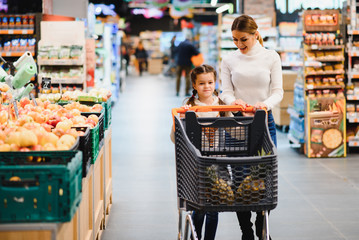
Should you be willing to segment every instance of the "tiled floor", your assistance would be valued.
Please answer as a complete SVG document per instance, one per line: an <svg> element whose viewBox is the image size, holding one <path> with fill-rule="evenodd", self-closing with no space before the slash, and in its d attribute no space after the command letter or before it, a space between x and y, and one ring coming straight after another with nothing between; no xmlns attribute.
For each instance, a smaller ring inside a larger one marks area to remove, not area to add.
<svg viewBox="0 0 359 240"><path fill-rule="evenodd" d="M113 109L112 121L113 127L113 206L111 211L109 224L103 235L103 240L147 240L151 239L162 240L176 239L178 215L177 207L174 146L169 137L171 125L171 108L181 106L184 97L175 97L175 80L161 76L146 75L141 78L128 76L125 90L121 95L120 99ZM272 240L359 240L359 155L351 155L347 158L333 159L309 159L290 148L285 134L278 132L279 183L279 199L277 208L271 211L269 222ZM236 213L220 213L216 239L229 240L241 240L241 234L235 214Z"/></svg>

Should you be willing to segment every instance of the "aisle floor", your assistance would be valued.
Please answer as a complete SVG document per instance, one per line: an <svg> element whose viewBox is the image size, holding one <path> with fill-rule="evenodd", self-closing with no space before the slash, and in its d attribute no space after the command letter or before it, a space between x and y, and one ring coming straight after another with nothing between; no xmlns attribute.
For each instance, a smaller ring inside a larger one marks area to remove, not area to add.
<svg viewBox="0 0 359 240"><path fill-rule="evenodd" d="M184 96L175 97L175 80L167 77L146 74L140 78L129 76L126 80L126 87L113 109L112 118L113 141L112 141L113 202L108 225L103 235L102 240L122 239L127 240L168 240L177 238L177 227L178 217L176 191L175 162L174 146L169 137L171 126L171 108L181 106ZM309 159L291 148L284 133L278 132L279 188L279 197L277 209L271 211L269 224L272 240L359 240L359 155L351 155L346 158L318 159ZM216 240L241 240L241 233L235 213L220 213Z"/></svg>

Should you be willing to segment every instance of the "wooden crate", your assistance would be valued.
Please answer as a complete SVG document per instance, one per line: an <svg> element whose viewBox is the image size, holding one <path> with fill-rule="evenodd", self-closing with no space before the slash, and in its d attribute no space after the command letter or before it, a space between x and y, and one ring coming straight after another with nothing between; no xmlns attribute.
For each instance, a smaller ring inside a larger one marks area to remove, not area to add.
<svg viewBox="0 0 359 240"><path fill-rule="evenodd" d="M93 204L94 208L93 217L94 222L93 226L95 238L96 239L99 233L103 228L104 216L104 148L103 146L100 150L98 157L94 165L93 187L94 191L93 192Z"/></svg>
<svg viewBox="0 0 359 240"><path fill-rule="evenodd" d="M104 164L105 162L104 168L105 172L104 173L105 190L104 195L104 204L105 217L104 228L105 228L108 222L108 218L110 213L110 211L112 204L112 129L111 127L107 130L105 138L105 159Z"/></svg>
<svg viewBox="0 0 359 240"><path fill-rule="evenodd" d="M86 177L82 179L82 199L81 203L79 207L79 220L80 224L79 225L80 239L83 240L92 240L93 238L93 177L94 165L92 164L90 168Z"/></svg>
<svg viewBox="0 0 359 240"><path fill-rule="evenodd" d="M290 116L288 112L287 113L287 108L283 108L275 107L272 110L272 112L276 125L282 126L286 126L290 124Z"/></svg>
<svg viewBox="0 0 359 240"><path fill-rule="evenodd" d="M39 240L37 239L46 240L54 240L52 239L61 240L80 240L78 234L78 229L79 225L78 221L79 211L78 209L70 222L60 223L27 223L5 224L1 226L6 226L9 230L2 231L2 228L0 231L0 239L3 240ZM56 236L53 239L52 236Z"/></svg>

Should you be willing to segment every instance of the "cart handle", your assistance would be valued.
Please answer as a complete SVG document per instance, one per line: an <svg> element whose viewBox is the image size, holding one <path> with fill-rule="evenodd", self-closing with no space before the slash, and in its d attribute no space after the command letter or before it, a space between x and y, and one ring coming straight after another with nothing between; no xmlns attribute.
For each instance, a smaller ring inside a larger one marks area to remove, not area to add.
<svg viewBox="0 0 359 240"><path fill-rule="evenodd" d="M217 105L215 106L194 106L187 109L186 109L182 107L178 108L174 108L172 109L173 127L174 129L175 123L175 116L176 116L180 113L184 113L188 111L201 112L210 112L219 111L217 112L224 111L235 111L248 112L252 112L254 113L256 111L254 107L252 106L242 107L244 106L238 105ZM265 110L267 114L267 112L266 108L262 109Z"/></svg>

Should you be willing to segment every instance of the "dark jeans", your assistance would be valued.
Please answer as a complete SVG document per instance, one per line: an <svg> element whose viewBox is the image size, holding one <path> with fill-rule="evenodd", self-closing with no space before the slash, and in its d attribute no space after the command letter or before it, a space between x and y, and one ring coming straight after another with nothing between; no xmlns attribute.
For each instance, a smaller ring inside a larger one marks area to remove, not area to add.
<svg viewBox="0 0 359 240"><path fill-rule="evenodd" d="M218 222L218 212L207 212L203 213L201 212L193 211L192 216L193 223L199 240L201 239L202 227L203 226L204 218L206 218L204 240L214 240L215 238Z"/></svg>
<svg viewBox="0 0 359 240"><path fill-rule="evenodd" d="M191 83L190 82L190 78L189 74L192 69L192 66L177 66L176 73L176 93L179 94L180 88L180 84L181 80L182 72L185 71L185 81L186 79L185 91L186 95L190 94Z"/></svg>
<svg viewBox="0 0 359 240"><path fill-rule="evenodd" d="M254 240L254 236L252 228L253 225L250 219L251 219L251 213L250 211L248 212L237 212L237 216L242 232L242 240ZM277 146L276 135L276 129L274 119L272 113L268 113L268 128L273 142L275 146ZM255 223L256 229L256 233L257 237L261 240L262 238L263 223L264 217L261 212L256 212L256 214L257 214Z"/></svg>

